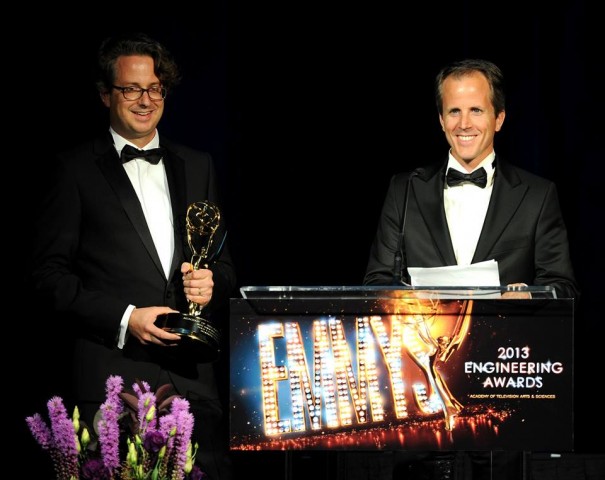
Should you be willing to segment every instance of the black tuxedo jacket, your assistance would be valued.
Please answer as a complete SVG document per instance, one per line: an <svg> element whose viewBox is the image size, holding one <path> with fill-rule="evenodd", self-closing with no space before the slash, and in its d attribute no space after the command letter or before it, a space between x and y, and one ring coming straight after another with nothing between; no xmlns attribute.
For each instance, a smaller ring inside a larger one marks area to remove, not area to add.
<svg viewBox="0 0 605 480"><path fill-rule="evenodd" d="M570 258L566 228L561 214L557 191L554 183L523 170L497 158L493 189L482 230L475 252L472 263L494 259L498 262L501 285L519 282L539 286L553 285L559 298L575 298L579 294ZM398 174L392 177L386 196L374 241L372 246L364 280L364 284L387 285L392 283L394 275L394 260L401 234L408 186L409 192L403 237L404 267L439 267L457 264L448 228L443 199L446 162L420 169L410 180L410 173Z"/></svg>
<svg viewBox="0 0 605 480"><path fill-rule="evenodd" d="M138 377L154 386L161 370L168 371L178 392L186 397L217 398L217 393L212 364L198 364L190 358L176 355L176 349L142 345L136 338L130 337L123 349L116 348L120 322L129 303L138 307L166 305L183 312L187 311L180 270L181 263L191 259L185 231L185 216L188 205L195 201L209 200L220 205L216 176L210 155L171 142L162 137L160 141L167 153L164 158L174 219L175 250L170 278L166 279L138 198L115 150L111 135L107 134L59 156L56 170L48 183L48 192L41 204L34 245L33 266L33 279L37 294L76 337L74 359L76 395L78 401L100 402L105 400L105 381L110 374L123 376L128 389ZM212 267L215 286L212 301L203 314L209 317L218 307L226 305L235 287L235 274L228 248L224 248L217 262ZM220 240L225 230L224 221L214 237Z"/></svg>

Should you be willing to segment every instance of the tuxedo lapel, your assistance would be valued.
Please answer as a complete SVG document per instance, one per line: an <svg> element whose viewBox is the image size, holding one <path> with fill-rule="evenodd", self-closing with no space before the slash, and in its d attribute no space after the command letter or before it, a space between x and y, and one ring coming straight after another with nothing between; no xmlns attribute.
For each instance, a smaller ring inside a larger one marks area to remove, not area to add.
<svg viewBox="0 0 605 480"><path fill-rule="evenodd" d="M173 215L173 225L175 250L171 267L171 271L180 270L180 263L183 258L188 259L188 255L184 249L187 242L185 221L187 208L186 187L186 179L184 161L167 146L164 161Z"/></svg>
<svg viewBox="0 0 605 480"><path fill-rule="evenodd" d="M433 169L429 167L414 180L412 182L412 193L416 203L417 208L428 229L444 265L455 265L456 261L443 204L443 195L445 172L444 166L440 168Z"/></svg>
<svg viewBox="0 0 605 480"><path fill-rule="evenodd" d="M485 219L472 262L475 263L491 259L490 254L495 243L510 223L511 219L515 214L519 214L520 205L527 191L527 186L523 184L518 176L510 167L506 162L498 161L496 169L493 189Z"/></svg>
<svg viewBox="0 0 605 480"><path fill-rule="evenodd" d="M100 169L103 173L111 187L114 191L144 246L148 251L153 262L164 278L165 276L164 271L138 198L134 189L125 171L121 164L115 148L111 144L109 148L105 148L105 152L99 157L98 164Z"/></svg>

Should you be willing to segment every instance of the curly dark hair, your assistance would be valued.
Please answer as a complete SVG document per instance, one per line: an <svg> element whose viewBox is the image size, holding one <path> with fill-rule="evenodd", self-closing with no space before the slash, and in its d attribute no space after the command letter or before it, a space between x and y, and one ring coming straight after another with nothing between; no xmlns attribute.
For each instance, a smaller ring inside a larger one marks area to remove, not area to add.
<svg viewBox="0 0 605 480"><path fill-rule="evenodd" d="M115 68L118 57L134 55L149 56L154 59L154 71L164 88L168 90L180 82L180 72L171 54L162 44L143 33L135 33L106 38L101 44L98 53L96 81L97 88L101 93L109 90L114 83L116 73Z"/></svg>

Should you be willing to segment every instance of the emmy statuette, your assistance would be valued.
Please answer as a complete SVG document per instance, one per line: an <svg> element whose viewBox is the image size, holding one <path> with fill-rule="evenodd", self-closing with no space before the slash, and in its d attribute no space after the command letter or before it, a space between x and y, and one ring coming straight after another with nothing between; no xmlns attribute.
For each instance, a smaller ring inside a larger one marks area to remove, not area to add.
<svg viewBox="0 0 605 480"><path fill-rule="evenodd" d="M212 322L202 316L202 306L189 300L188 313L171 313L160 315L156 321L156 325L165 330L182 336L177 348L191 350L200 361L213 361L218 357L220 346L220 332ZM216 205L208 201L191 203L187 209L186 220L186 230L188 243L192 253L191 262L193 269L208 268L212 261L217 258L224 243L225 236L215 250L210 253L214 240L214 236L220 224L220 211Z"/></svg>

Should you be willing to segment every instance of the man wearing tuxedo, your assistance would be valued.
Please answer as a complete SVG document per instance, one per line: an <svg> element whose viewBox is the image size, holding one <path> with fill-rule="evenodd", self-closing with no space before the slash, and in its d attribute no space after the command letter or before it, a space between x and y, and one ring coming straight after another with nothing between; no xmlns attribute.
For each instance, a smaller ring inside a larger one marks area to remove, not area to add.
<svg viewBox="0 0 605 480"><path fill-rule="evenodd" d="M226 306L236 284L235 273L228 248L224 247L210 267L192 270L191 255L185 230L185 214L190 203L207 200L220 206L217 178L211 157L206 153L175 143L160 135L157 127L163 113L167 94L179 81L178 67L165 47L143 33L107 38L99 49L97 85L102 103L109 111L109 129L94 140L59 155L55 171L39 213L33 260L33 280L38 294L53 307L57 321L61 321L74 336L74 400L90 426L95 412L105 399L105 382L109 375L121 375L127 389L138 379L145 381L154 389L163 384L171 384L176 392L188 400L195 419L193 441L200 443L197 458L202 470L213 480L231 479L226 446L226 426L213 363L199 361L190 350L178 348L181 337L154 325L158 315L171 312L188 312L188 301L204 306L203 317L217 322L224 321ZM215 237L218 244L226 233L222 220Z"/></svg>
<svg viewBox="0 0 605 480"><path fill-rule="evenodd" d="M437 164L393 176L386 194L374 241L371 247L364 283L368 285L390 285L407 278L407 267L437 267L470 264L490 260L497 260L501 285L522 285L553 286L559 298L576 298L579 293L571 263L566 228L562 217L555 184L514 166L498 156L494 149L494 136L502 127L505 117L505 99L502 71L491 62L479 59L468 59L445 66L436 77L436 102L441 126L450 147L448 157ZM403 462L396 466L396 478L412 478L412 470L417 472L417 478L461 479L465 478L497 480L522 478L521 454L499 452L456 455L445 452L416 456L400 453L394 455ZM455 463L462 467L456 472Z"/></svg>

